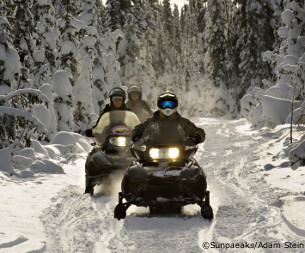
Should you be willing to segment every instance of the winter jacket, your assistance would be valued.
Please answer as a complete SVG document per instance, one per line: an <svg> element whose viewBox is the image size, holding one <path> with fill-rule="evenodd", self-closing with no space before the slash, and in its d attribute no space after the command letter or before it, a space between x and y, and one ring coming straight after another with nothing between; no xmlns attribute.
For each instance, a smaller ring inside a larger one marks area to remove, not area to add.
<svg viewBox="0 0 305 253"><path fill-rule="evenodd" d="M139 99L135 101L129 100L127 101L127 105L138 117L141 123L142 123L148 118L152 117L153 115L153 113L146 101L142 100L143 99Z"/></svg>
<svg viewBox="0 0 305 253"><path fill-rule="evenodd" d="M177 138L177 134L182 130L185 138L190 138L195 137L197 143L202 143L205 139L205 133L203 129L196 127L196 125L189 120L183 117L177 112L172 115L168 117L162 114L158 111L156 111L152 118L147 119L144 123L137 125L131 133L131 137L133 141L137 141L140 137L145 138L151 138L148 136L156 135L160 135L159 140L162 140L162 143L168 142L169 143Z"/></svg>

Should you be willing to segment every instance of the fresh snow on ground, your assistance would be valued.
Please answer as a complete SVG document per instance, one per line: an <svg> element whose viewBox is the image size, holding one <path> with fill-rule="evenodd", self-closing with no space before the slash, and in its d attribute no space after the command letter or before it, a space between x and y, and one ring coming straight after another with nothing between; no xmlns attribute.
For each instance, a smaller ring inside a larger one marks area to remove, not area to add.
<svg viewBox="0 0 305 253"><path fill-rule="evenodd" d="M9 174L3 167L0 171L0 253L6 252L154 252L255 252L248 248L224 250L218 247L243 245L256 247L256 252L305 252L305 168L301 166L294 170L289 167L289 151L296 146L303 137L303 132L294 130L292 145L289 140L289 125L280 125L273 129L268 128L252 129L245 119L231 120L224 118L200 117L192 121L205 129L207 136L205 143L200 145L196 157L207 175L208 188L211 193L211 205L214 211L215 217L212 221L204 220L200 215L200 208L195 205L186 206L181 215L150 216L148 209L132 206L128 209L126 219L118 221L113 218L113 210L117 203L117 192L120 188L120 178L115 179L111 195L99 193L92 197L84 193L85 174L84 169L87 153L90 149L90 140L76 134L62 133L54 138L52 143L36 148L34 155L28 151L19 153L19 158L14 161L13 167L18 165L18 161L25 162L28 155L36 165L28 168L20 166L18 172ZM3 161L5 151L0 152L1 164L10 164ZM281 250L266 248L280 245ZM37 164L45 164L41 173ZM53 166L46 166L47 157ZM55 164L63 169L54 169ZM287 245L297 247L287 249ZM28 170L27 174L19 170ZM211 249L205 249L210 244Z"/></svg>

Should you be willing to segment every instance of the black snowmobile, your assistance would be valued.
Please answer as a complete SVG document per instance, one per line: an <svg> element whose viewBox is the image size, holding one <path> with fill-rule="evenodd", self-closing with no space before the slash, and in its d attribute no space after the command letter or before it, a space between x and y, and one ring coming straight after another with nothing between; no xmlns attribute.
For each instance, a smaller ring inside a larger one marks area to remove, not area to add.
<svg viewBox="0 0 305 253"><path fill-rule="evenodd" d="M190 204L198 204L201 208L201 216L208 219L213 219L213 211L210 205L209 191L207 191L207 187L206 176L202 169L193 157L199 147L190 140L186 138L183 130L180 126L172 127L166 129L160 124L156 123L150 128L145 130L140 140L134 143L132 147L132 152L136 156L137 160L132 163L125 174L123 178L121 186L122 192L119 193L119 202L114 211L114 217L119 220L126 217L126 211L130 205L149 207L150 213L179 212L182 206Z"/></svg>
<svg viewBox="0 0 305 253"><path fill-rule="evenodd" d="M92 135L88 137L93 137L94 143L94 148L88 155L85 166L86 178L86 186L85 193L94 194L94 186L106 182L111 174L123 171L122 175L128 167L135 159L130 150L133 141L130 138L130 133L133 128L140 123L140 122L136 114L130 111L115 110L106 113L102 115L97 124L92 130Z"/></svg>

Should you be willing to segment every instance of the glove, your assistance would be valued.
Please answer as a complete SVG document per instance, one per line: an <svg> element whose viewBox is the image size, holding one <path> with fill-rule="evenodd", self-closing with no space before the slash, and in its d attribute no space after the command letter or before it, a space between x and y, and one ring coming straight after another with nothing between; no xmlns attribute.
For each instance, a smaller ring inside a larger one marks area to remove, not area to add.
<svg viewBox="0 0 305 253"><path fill-rule="evenodd" d="M90 137L94 137L93 132L92 134L92 129L89 129L85 130L85 136Z"/></svg>
<svg viewBox="0 0 305 253"><path fill-rule="evenodd" d="M138 133L134 135L132 139L133 143L134 142L138 141L141 137L141 135L142 134Z"/></svg>
<svg viewBox="0 0 305 253"><path fill-rule="evenodd" d="M201 138L200 135L196 134L191 137L190 138L193 143L197 144L201 142Z"/></svg>

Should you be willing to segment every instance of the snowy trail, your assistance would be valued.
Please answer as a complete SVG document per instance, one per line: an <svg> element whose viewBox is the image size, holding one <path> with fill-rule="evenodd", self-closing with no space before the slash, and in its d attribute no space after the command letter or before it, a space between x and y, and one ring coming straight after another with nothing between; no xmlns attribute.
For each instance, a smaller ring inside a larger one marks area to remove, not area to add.
<svg viewBox="0 0 305 253"><path fill-rule="evenodd" d="M264 178L265 168L256 163L260 156L255 152L267 141L255 132L248 129L244 119L233 121L224 119L200 118L195 123L203 127L208 135L205 144L201 145L196 155L197 160L205 170L208 180L208 188L211 192L211 204L214 211L215 218L212 222L202 219L199 207L190 205L184 208L182 216L151 217L145 208L130 207L127 212L127 217L123 220L118 221L113 218L113 211L117 201L117 196L96 196L92 197L83 194L84 185L71 186L60 191L58 195L52 199L52 205L46 209L41 217L47 235L46 252L175 252L236 252L237 249L221 249L217 245L221 243L262 243L273 244L280 243L282 247L284 242L300 242L305 240L305 234L302 229L293 226L282 214L280 197L285 196L285 192L270 186ZM265 244L258 247L255 252L270 252L270 249L263 248ZM216 248L205 249L215 241ZM244 249L240 252L253 252L253 249Z"/></svg>
<svg viewBox="0 0 305 253"><path fill-rule="evenodd" d="M264 168L257 166L256 161L260 157L256 155L256 151L266 140L256 133L246 129L246 122L240 123L245 120L235 121L231 121L210 119L206 128L207 136L213 136L213 138L207 138L204 149L197 157L201 164L208 164L204 168L208 177L208 182L211 192L211 200L216 216L214 220L213 236L212 240L209 238L203 242L228 243L251 243L256 245L258 252L270 252L263 246L278 247L277 243L281 244L281 248L283 248L283 243L298 240L304 240L304 236L298 236L295 229L291 228L283 216L278 202L284 193L268 185L264 178ZM203 119L202 126L204 127L207 119ZM236 249L231 249L231 252L236 252ZM264 244L259 248L259 243ZM219 247L217 250L222 251Z"/></svg>

